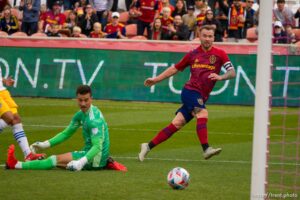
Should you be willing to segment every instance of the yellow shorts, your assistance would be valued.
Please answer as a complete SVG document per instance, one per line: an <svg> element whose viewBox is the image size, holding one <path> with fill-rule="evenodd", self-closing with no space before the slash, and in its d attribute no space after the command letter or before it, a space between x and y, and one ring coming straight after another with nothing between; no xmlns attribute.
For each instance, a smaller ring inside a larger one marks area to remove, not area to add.
<svg viewBox="0 0 300 200"><path fill-rule="evenodd" d="M17 112L18 105L15 102L12 98L8 90L2 90L4 91L0 91L0 116L1 116L5 113L9 111L10 111L14 114L18 113Z"/></svg>

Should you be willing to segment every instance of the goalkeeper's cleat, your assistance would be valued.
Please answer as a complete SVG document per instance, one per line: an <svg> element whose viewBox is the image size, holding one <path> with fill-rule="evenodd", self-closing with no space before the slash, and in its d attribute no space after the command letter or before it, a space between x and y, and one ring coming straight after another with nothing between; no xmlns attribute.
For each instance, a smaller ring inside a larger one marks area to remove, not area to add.
<svg viewBox="0 0 300 200"><path fill-rule="evenodd" d="M12 145L10 145L8 149L7 156L6 167L4 168L9 169L15 169L15 167L18 161L17 160L15 157L14 153L15 151L15 147L12 143Z"/></svg>
<svg viewBox="0 0 300 200"><path fill-rule="evenodd" d="M142 143L141 146L141 150L138 156L139 161L143 162L141 161L143 161L150 150L149 145L148 147L148 143Z"/></svg>
<svg viewBox="0 0 300 200"><path fill-rule="evenodd" d="M215 149L211 147L208 147L203 154L203 156L205 160L209 159L213 156L218 155L222 150L221 148L217 148Z"/></svg>
<svg viewBox="0 0 300 200"><path fill-rule="evenodd" d="M120 171L126 172L127 170L126 166L123 165L115 161L110 157L109 156L107 163L106 168L109 169Z"/></svg>
<svg viewBox="0 0 300 200"><path fill-rule="evenodd" d="M41 160L45 158L45 154L34 154L31 152L30 154L26 156L25 161L25 162L30 161L37 160Z"/></svg>

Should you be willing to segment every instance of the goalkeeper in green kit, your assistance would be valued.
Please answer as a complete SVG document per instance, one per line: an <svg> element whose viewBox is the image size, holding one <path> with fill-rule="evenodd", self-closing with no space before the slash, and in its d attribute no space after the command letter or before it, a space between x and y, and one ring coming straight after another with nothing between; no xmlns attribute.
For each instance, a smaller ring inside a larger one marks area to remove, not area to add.
<svg viewBox="0 0 300 200"><path fill-rule="evenodd" d="M16 159L14 153L14 145L10 145L8 152L8 156L6 164L6 169L27 169L31 170L35 169L39 170L46 169L50 169L57 167L65 168L73 171L107 169L113 169L123 171L127 171L127 168L123 165L113 160L109 155L109 151L110 145L108 127L106 122L101 112L97 107L92 105L92 92L90 87L86 85L82 85L77 88L76 94L77 96L77 100L80 110L73 117L69 126L52 138L43 142L36 142L30 146L34 152L55 146L65 141L73 135L80 126L82 126L82 132L84 140L84 147L82 151L76 151L58 155L53 155L44 160L38 160L26 162L21 162Z"/></svg>

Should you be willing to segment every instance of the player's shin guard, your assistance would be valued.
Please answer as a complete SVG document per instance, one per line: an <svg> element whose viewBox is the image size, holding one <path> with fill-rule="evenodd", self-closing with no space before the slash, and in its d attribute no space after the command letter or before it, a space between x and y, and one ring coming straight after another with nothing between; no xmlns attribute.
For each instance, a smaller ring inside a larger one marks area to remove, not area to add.
<svg viewBox="0 0 300 200"><path fill-rule="evenodd" d="M152 140L148 145L150 149L151 149L157 145L163 142L172 136L174 133L178 131L178 130L172 123L170 124L159 132Z"/></svg>
<svg viewBox="0 0 300 200"><path fill-rule="evenodd" d="M37 160L26 162L22 162L21 168L23 169L32 170L44 170L51 169L55 167L56 167L57 161L56 156L53 155L46 159L42 160Z"/></svg>
<svg viewBox="0 0 300 200"><path fill-rule="evenodd" d="M29 146L28 141L23 128L22 123L17 123L19 124L16 124L12 126L13 132L14 137L15 139L18 143L25 157L31 153Z"/></svg>
<svg viewBox="0 0 300 200"><path fill-rule="evenodd" d="M208 140L207 123L207 118L197 118L197 135L202 146L204 152L209 146L208 144Z"/></svg>

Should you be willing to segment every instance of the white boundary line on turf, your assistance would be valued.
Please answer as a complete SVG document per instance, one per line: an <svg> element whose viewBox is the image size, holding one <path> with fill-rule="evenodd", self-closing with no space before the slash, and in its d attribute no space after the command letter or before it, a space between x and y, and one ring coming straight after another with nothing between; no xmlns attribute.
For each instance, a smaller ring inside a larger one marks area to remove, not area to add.
<svg viewBox="0 0 300 200"><path fill-rule="evenodd" d="M143 129L125 128L111 127L108 129L115 130L131 131L148 132L153 132L155 133L160 130L156 129ZM23 124L23 126L32 127L37 127L54 128L64 128L67 126L53 125L47 125L43 124L29 125ZM222 135L237 135L252 136L252 133L236 133L222 132L218 132L210 131L210 133ZM180 132L190 132L192 131L180 130Z"/></svg>
<svg viewBox="0 0 300 200"><path fill-rule="evenodd" d="M251 162L250 161L236 160L201 160L197 160L181 159L177 159L159 158L144 158L147 160L153 160L166 161L170 161L187 162L200 162L217 163L227 163L244 164L251 164ZM300 163L289 163L269 162L268 165L278 165L295 166L300 166ZM113 158L128 159L133 159L137 160L137 157L128 157L116 156L112 156Z"/></svg>
<svg viewBox="0 0 300 200"><path fill-rule="evenodd" d="M112 127L112 126L108 129L115 130L131 131L148 132L153 132L155 133L160 130L156 129L140 129L128 128L124 128ZM32 127L38 127L55 128L65 128L66 126L57 125L53 125L37 124L33 125L35 124L27 125L29 124L23 124L23 126ZM238 133L220 132L210 131L208 132L213 134L220 135L238 135L247 136L251 136L254 134L250 133ZM270 136L277 137L282 137L282 135L275 134L273 135ZM180 130L180 132L190 133L192 131Z"/></svg>
<svg viewBox="0 0 300 200"><path fill-rule="evenodd" d="M251 163L250 161L236 160L203 160L177 159L159 158L144 158L147 160L151 160L168 161L186 162L200 162L215 163L219 163L236 164L245 164L250 165ZM268 165L276 165L293 166L300 166L300 163L287 163L273 162L269 162ZM129 157L119 156L114 156L112 155L113 158L120 159L124 159L137 160L137 157L133 157L127 156ZM0 164L0 167L4 167L6 165L4 164Z"/></svg>

